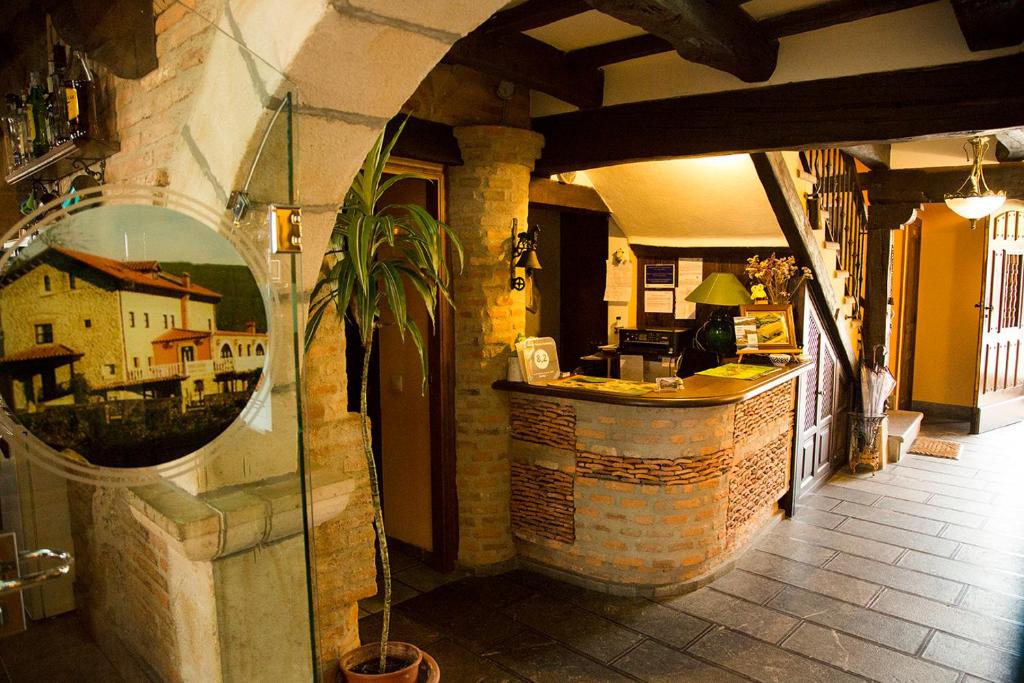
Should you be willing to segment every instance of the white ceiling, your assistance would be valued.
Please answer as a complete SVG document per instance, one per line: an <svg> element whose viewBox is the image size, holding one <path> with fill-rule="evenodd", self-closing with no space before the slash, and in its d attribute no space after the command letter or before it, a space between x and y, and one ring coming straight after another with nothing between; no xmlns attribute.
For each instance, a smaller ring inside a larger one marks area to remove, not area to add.
<svg viewBox="0 0 1024 683"><path fill-rule="evenodd" d="M632 243L668 246L774 246L786 244L751 161L749 155L729 155L711 158L666 160L627 164L590 170L581 175L593 185L608 205L617 223Z"/></svg>
<svg viewBox="0 0 1024 683"><path fill-rule="evenodd" d="M681 59L674 51L605 66L605 104L608 105L809 80L984 59L1019 52L1020 48L980 52L969 52L948 0L942 0L925 5L780 39L778 67L769 82L748 85L730 74ZM588 170L578 183L588 180L607 202L617 223L631 242L668 245L744 245L769 246L785 243L749 158L738 155L712 158L643 162ZM562 50L572 50L640 34L637 28L594 10L527 32L532 36ZM892 168L963 165L967 172L964 140L943 139L893 144ZM823 3L824 0L752 0L742 6L755 20ZM531 101L533 116L572 111L574 107L535 91Z"/></svg>

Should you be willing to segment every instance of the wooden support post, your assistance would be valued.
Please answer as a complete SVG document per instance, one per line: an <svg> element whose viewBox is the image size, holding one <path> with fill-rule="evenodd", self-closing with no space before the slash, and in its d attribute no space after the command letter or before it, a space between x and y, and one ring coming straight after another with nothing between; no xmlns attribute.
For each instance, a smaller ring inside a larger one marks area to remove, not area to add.
<svg viewBox="0 0 1024 683"><path fill-rule="evenodd" d="M891 317L889 311L892 290L893 232L914 221L921 205L911 204L878 204L869 207L866 274L866 297L863 333L863 359L867 362L877 362L883 365L888 364L891 326Z"/></svg>

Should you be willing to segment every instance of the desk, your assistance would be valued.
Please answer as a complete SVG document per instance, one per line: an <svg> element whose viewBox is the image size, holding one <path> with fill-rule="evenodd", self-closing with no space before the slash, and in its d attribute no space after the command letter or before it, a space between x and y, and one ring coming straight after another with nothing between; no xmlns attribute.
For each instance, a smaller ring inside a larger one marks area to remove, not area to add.
<svg viewBox="0 0 1024 683"><path fill-rule="evenodd" d="M497 382L493 388L510 393L511 464L511 518L519 556L531 565L585 587L620 594L653 596L683 593L723 570L765 526L781 516L777 501L789 490L797 377L814 365L796 362L751 381L700 376L686 378L680 391L621 394L566 386Z"/></svg>

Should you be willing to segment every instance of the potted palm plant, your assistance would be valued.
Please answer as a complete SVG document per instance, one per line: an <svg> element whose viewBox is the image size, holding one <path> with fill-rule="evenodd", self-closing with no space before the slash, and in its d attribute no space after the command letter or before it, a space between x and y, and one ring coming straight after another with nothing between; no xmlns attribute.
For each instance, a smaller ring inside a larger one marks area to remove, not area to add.
<svg viewBox="0 0 1024 683"><path fill-rule="evenodd" d="M348 315L357 325L363 350L360 393L361 440L369 474L374 526L382 567L384 595L383 623L380 642L369 644L343 655L340 664L348 681L417 681L422 653L413 645L389 642L391 599L391 572L381 504L379 481L373 456L367 406L368 369L375 333L384 311L389 310L403 341L408 334L417 350L426 387L427 361L422 334L409 313L407 293L424 301L432 324L439 297L451 304L450 273L444 245L449 242L460 270L463 256L461 243L449 227L417 205L384 205L382 199L388 188L405 179L421 177L413 174L399 174L385 178L385 169L395 144L404 127L404 123L385 145L383 132L372 147L346 195L334 227L321 275L313 290L305 343L308 349L324 315L333 308L341 319Z"/></svg>

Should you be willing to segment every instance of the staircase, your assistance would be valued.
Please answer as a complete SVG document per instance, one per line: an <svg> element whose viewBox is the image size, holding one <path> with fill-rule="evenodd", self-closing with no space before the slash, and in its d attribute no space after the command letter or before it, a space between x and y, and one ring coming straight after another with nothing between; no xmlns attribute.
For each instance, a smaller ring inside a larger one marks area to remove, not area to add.
<svg viewBox="0 0 1024 683"><path fill-rule="evenodd" d="M837 325L845 327L853 345L855 357L860 357L867 241L866 236L867 212L854 161L849 155L837 149L817 149L800 152L801 167L796 174L797 187L804 197L812 233L828 269L828 283L834 292L840 309L832 313Z"/></svg>

